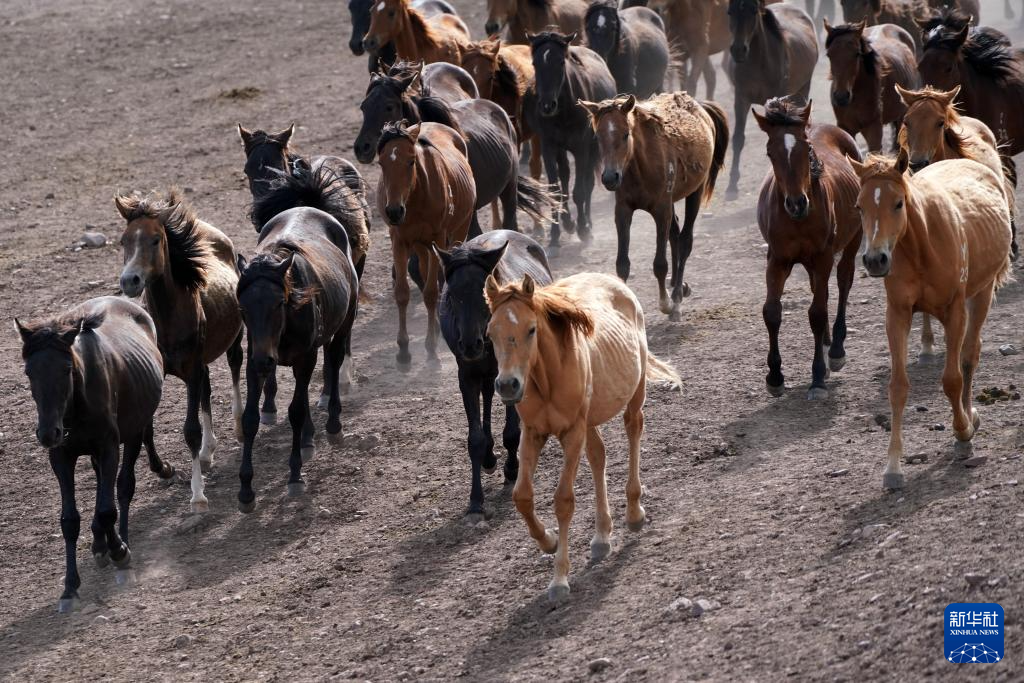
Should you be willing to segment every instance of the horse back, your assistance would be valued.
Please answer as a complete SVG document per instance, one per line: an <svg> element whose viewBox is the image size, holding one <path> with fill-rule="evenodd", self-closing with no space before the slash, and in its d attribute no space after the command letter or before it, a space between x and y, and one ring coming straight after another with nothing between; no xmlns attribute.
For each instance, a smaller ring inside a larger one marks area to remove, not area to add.
<svg viewBox="0 0 1024 683"><path fill-rule="evenodd" d="M810 82L814 67L818 60L818 47L816 31L812 20L803 10L793 5L779 3L766 6L766 10L774 15L780 28L789 63L789 94L796 93L801 87Z"/></svg>
<svg viewBox="0 0 1024 683"><path fill-rule="evenodd" d="M202 352L203 362L209 364L218 358L230 347L241 328L242 323L237 301L237 286L239 278L235 251L231 240L218 229L206 223L198 222L199 230L211 249L206 264L206 285L199 290L199 298L206 324L205 336Z"/></svg>
<svg viewBox="0 0 1024 683"><path fill-rule="evenodd" d="M439 98L450 104L462 100L475 99L479 97L478 89L470 74L460 67L446 62L435 62L425 66L422 77L424 89L431 95Z"/></svg>
<svg viewBox="0 0 1024 683"><path fill-rule="evenodd" d="M541 286L550 284L553 279L544 249L532 238L519 232L507 230L493 230L471 240L478 243L481 249L491 249L496 248L507 242L508 246L494 272L496 279L503 284L518 281L528 274Z"/></svg>

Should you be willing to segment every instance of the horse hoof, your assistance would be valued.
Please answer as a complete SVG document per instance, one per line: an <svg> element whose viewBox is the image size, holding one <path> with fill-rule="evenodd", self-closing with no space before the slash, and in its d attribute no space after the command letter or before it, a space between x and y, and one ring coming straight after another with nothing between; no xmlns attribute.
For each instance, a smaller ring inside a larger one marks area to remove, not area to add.
<svg viewBox="0 0 1024 683"><path fill-rule="evenodd" d="M549 585L547 592L547 596L550 602L556 603L567 599L570 593L570 589L567 583L558 583L554 581Z"/></svg>
<svg viewBox="0 0 1024 683"><path fill-rule="evenodd" d="M167 480L171 479L176 475L176 471L172 464L167 463L163 463L163 466L161 470L158 474L159 479L163 480Z"/></svg>
<svg viewBox="0 0 1024 683"><path fill-rule="evenodd" d="M591 561L595 563L603 561L610 553L611 549L611 544L607 541L601 541L594 537L590 545L591 555Z"/></svg>
<svg viewBox="0 0 1024 683"><path fill-rule="evenodd" d="M980 415L977 409L972 407L972 424L975 431L980 427L981 421Z"/></svg>
<svg viewBox="0 0 1024 683"><path fill-rule="evenodd" d="M137 583L137 577L133 569L127 568L129 569L120 569L115 572L115 583L117 586L126 587L134 585Z"/></svg>
<svg viewBox="0 0 1024 683"><path fill-rule="evenodd" d="M669 321L674 322L681 322L683 318L682 313L679 309L672 309L668 316Z"/></svg>
<svg viewBox="0 0 1024 683"><path fill-rule="evenodd" d="M238 508L241 513L247 514L251 513L255 510L256 506L256 502L255 498L252 500L247 502L239 501Z"/></svg>
<svg viewBox="0 0 1024 683"><path fill-rule="evenodd" d="M739 195L738 187L728 187L725 193L724 197L726 201L734 201L738 199Z"/></svg>
<svg viewBox="0 0 1024 683"><path fill-rule="evenodd" d="M209 474L212 470L212 460L204 460L200 459L200 467L202 474Z"/></svg>
<svg viewBox="0 0 1024 683"><path fill-rule="evenodd" d="M924 366L928 366L933 364L936 359L936 354L929 352L920 352L918 356L918 365Z"/></svg>
<svg viewBox="0 0 1024 683"><path fill-rule="evenodd" d="M315 446L310 445L308 446L302 446L300 449L300 453L301 459L304 464L314 458L315 452Z"/></svg>
<svg viewBox="0 0 1024 683"><path fill-rule="evenodd" d="M883 476L883 488L890 490L899 490L904 488L905 478L902 473L885 472Z"/></svg>
<svg viewBox="0 0 1024 683"><path fill-rule="evenodd" d="M329 395L321 394L317 402L316 407L321 410L326 410L328 407L330 398Z"/></svg>
<svg viewBox="0 0 1024 683"><path fill-rule="evenodd" d="M967 459L972 455L974 450L973 443L970 439L960 439L959 435L954 443L954 453L957 459Z"/></svg>
<svg viewBox="0 0 1024 683"><path fill-rule="evenodd" d="M682 295L685 298L690 296L692 291L690 286L685 282L681 283Z"/></svg>
<svg viewBox="0 0 1024 683"><path fill-rule="evenodd" d="M289 498L290 497L297 497L302 496L305 492L305 486L304 482L301 481L297 482L289 482L287 488Z"/></svg>
<svg viewBox="0 0 1024 683"><path fill-rule="evenodd" d="M350 395L351 391L352 384L349 382L339 383L339 394L343 396Z"/></svg>
<svg viewBox="0 0 1024 683"><path fill-rule="evenodd" d="M644 514L639 520L635 521L627 521L627 527L630 531L635 532L640 532L644 527L646 522L646 518Z"/></svg>
<svg viewBox="0 0 1024 683"><path fill-rule="evenodd" d="M830 357L828 364L830 371L837 372L843 369L846 363L846 357L844 356L839 358L834 358Z"/></svg>
<svg viewBox="0 0 1024 683"><path fill-rule="evenodd" d="M474 526L477 524L486 520L486 516L484 512L467 512L465 516L464 515L464 520L468 526Z"/></svg>
<svg viewBox="0 0 1024 683"><path fill-rule="evenodd" d="M132 556L130 549L126 544L125 547L125 555L119 560L110 557L115 567L119 570L125 570L130 567Z"/></svg>
<svg viewBox="0 0 1024 683"><path fill-rule="evenodd" d="M824 388L818 387L813 387L809 389L807 396L807 400L811 401L824 400L828 398L828 390Z"/></svg>
<svg viewBox="0 0 1024 683"><path fill-rule="evenodd" d="M559 245L552 244L547 246L546 250L548 258L558 258L560 254L560 249L561 249Z"/></svg>
<svg viewBox="0 0 1024 683"><path fill-rule="evenodd" d="M58 603L57 612L63 614L68 614L78 609L80 605L80 601L78 597L73 597L69 598L61 598Z"/></svg>
<svg viewBox="0 0 1024 683"><path fill-rule="evenodd" d="M272 425L276 424L277 420L277 412L260 412L260 423L266 425Z"/></svg>
<svg viewBox="0 0 1024 683"><path fill-rule="evenodd" d="M104 552L102 553L94 553L94 560L97 567L102 569L108 567L110 563L110 557L109 552Z"/></svg>
<svg viewBox="0 0 1024 683"><path fill-rule="evenodd" d="M593 236L591 231L587 230L586 232L580 232L579 237L584 246L590 246L593 242Z"/></svg>
<svg viewBox="0 0 1024 683"><path fill-rule="evenodd" d="M776 386L766 382L766 388L769 394L773 397L777 398L782 396L785 392L785 385L781 384Z"/></svg>
<svg viewBox="0 0 1024 683"><path fill-rule="evenodd" d="M194 514L203 514L209 512L209 504L208 500L190 501L190 512Z"/></svg>
<svg viewBox="0 0 1024 683"><path fill-rule="evenodd" d="M398 370L403 373L408 373L411 369L411 356L407 356L403 358L400 354L396 358L396 365Z"/></svg>
<svg viewBox="0 0 1024 683"><path fill-rule="evenodd" d="M339 425L338 429L336 431L332 432L329 426L326 432L326 438L329 443L336 446L341 446L344 442L344 435Z"/></svg>

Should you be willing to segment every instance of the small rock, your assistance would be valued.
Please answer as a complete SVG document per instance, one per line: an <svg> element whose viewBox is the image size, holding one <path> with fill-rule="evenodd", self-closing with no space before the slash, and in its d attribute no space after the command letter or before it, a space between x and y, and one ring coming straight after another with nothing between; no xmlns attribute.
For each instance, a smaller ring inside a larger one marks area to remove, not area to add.
<svg viewBox="0 0 1024 683"><path fill-rule="evenodd" d="M82 236L80 240L80 245L90 248L100 248L107 244L107 238L103 233L87 231Z"/></svg>
<svg viewBox="0 0 1024 683"><path fill-rule="evenodd" d="M848 469L839 469L828 472L827 476L833 478L840 477L848 474Z"/></svg>
<svg viewBox="0 0 1024 683"><path fill-rule="evenodd" d="M1017 486L1018 484L1018 480L1014 479L1012 479L1007 481L1004 485L1009 486Z"/></svg>
<svg viewBox="0 0 1024 683"><path fill-rule="evenodd" d="M909 464L922 463L926 463L928 460L928 454L924 452L913 454L907 457L905 461Z"/></svg>
<svg viewBox="0 0 1024 683"><path fill-rule="evenodd" d="M378 476L383 476L385 472L383 468L377 468L375 471L375 475Z"/></svg>
<svg viewBox="0 0 1024 683"><path fill-rule="evenodd" d="M110 618L104 615L97 615L93 620L93 624L98 625L103 625L108 623L111 621Z"/></svg>
<svg viewBox="0 0 1024 683"><path fill-rule="evenodd" d="M869 599L869 603L873 604L873 603L877 602L880 598L884 596L884 593L878 593L874 595Z"/></svg>
<svg viewBox="0 0 1024 683"><path fill-rule="evenodd" d="M938 431L940 432L945 430L945 425L940 423L936 423L929 429L932 431Z"/></svg>
<svg viewBox="0 0 1024 683"><path fill-rule="evenodd" d="M603 671L612 666L612 662L610 658L603 657L592 660L588 663L588 670L592 673L598 673Z"/></svg>
<svg viewBox="0 0 1024 683"><path fill-rule="evenodd" d="M871 641L869 640L858 641L857 646L862 649L868 649L871 645Z"/></svg>
<svg viewBox="0 0 1024 683"><path fill-rule="evenodd" d="M485 520L481 520L474 525L474 529L478 531L487 531L491 528L489 523Z"/></svg>
<svg viewBox="0 0 1024 683"><path fill-rule="evenodd" d="M692 601L685 597L679 597L667 606L664 611L667 613L673 613L677 612L682 613L689 613L693 605Z"/></svg>
<svg viewBox="0 0 1024 683"><path fill-rule="evenodd" d="M964 578L970 586L975 587L986 581L988 577L984 574L974 573L968 573L964 575Z"/></svg>
<svg viewBox="0 0 1024 683"><path fill-rule="evenodd" d="M874 423L881 427L887 431L891 431L891 425L890 416L883 414L876 414L874 417Z"/></svg>
<svg viewBox="0 0 1024 683"><path fill-rule="evenodd" d="M45 199L50 200L55 199L55 194L52 192L50 192L45 195Z"/></svg>
<svg viewBox="0 0 1024 683"><path fill-rule="evenodd" d="M914 409L918 412L926 412L929 410L927 406L923 405L916 405Z"/></svg>
<svg viewBox="0 0 1024 683"><path fill-rule="evenodd" d="M193 638L187 634L183 634L178 636L174 639L173 644L176 649L180 649L188 647L192 644Z"/></svg>
<svg viewBox="0 0 1024 683"><path fill-rule="evenodd" d="M1004 356L1018 355L1019 351L1013 344L1006 344L999 347L999 352Z"/></svg>
<svg viewBox="0 0 1024 683"><path fill-rule="evenodd" d="M976 456L968 458L963 461L964 466L970 468L975 468L980 466L987 462L989 456L985 456Z"/></svg>
<svg viewBox="0 0 1024 683"><path fill-rule="evenodd" d="M705 599L698 599L693 604L691 608L691 616L698 617L707 612L712 611L720 607L719 603Z"/></svg>

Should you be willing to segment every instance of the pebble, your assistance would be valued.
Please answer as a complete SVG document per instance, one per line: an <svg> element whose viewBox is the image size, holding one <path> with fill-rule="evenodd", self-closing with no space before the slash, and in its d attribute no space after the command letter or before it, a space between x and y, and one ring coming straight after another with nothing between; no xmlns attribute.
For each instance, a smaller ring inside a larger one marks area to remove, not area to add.
<svg viewBox="0 0 1024 683"><path fill-rule="evenodd" d="M110 618L104 615L97 615L93 620L93 624L97 625L101 625L109 623L111 621Z"/></svg>
<svg viewBox="0 0 1024 683"><path fill-rule="evenodd" d="M698 617L707 612L712 611L720 607L719 603L705 599L698 599L693 604L691 611L691 616Z"/></svg>
<svg viewBox="0 0 1024 683"><path fill-rule="evenodd" d="M923 452L919 453L913 454L906 458L906 462L909 464L920 463L926 463L928 460L928 454Z"/></svg>
<svg viewBox="0 0 1024 683"><path fill-rule="evenodd" d="M685 597L679 597L667 606L664 611L668 613L681 612L689 613L694 603L689 599Z"/></svg>
<svg viewBox="0 0 1024 683"><path fill-rule="evenodd" d="M82 236L80 240L80 245L90 248L96 248L103 247L107 242L107 238L103 233L87 231Z"/></svg>
<svg viewBox="0 0 1024 683"><path fill-rule="evenodd" d="M1013 344L1006 344L999 347L999 352L1004 356L1018 355L1019 351Z"/></svg>
<svg viewBox="0 0 1024 683"><path fill-rule="evenodd" d="M975 456L967 459L963 461L964 466L970 468L975 468L980 466L987 462L989 456Z"/></svg>
<svg viewBox="0 0 1024 683"><path fill-rule="evenodd" d="M940 432L945 430L945 425L940 423L936 423L929 429L932 431L938 431Z"/></svg>
<svg viewBox="0 0 1024 683"><path fill-rule="evenodd" d="M923 405L916 405L914 409L918 412L926 412L929 410L927 406Z"/></svg>
<svg viewBox="0 0 1024 683"><path fill-rule="evenodd" d="M55 194L52 192L50 192L45 195L45 199L50 200L55 199Z"/></svg>
<svg viewBox="0 0 1024 683"><path fill-rule="evenodd" d="M592 660L588 663L588 670L592 673L598 673L603 671L612 666L612 660L605 657Z"/></svg>
<svg viewBox="0 0 1024 683"><path fill-rule="evenodd" d="M828 476L834 478L843 476L849 473L847 469L838 469L828 472Z"/></svg>
<svg viewBox="0 0 1024 683"><path fill-rule="evenodd" d="M986 581L988 577L984 574L974 573L968 573L964 575L964 578L970 586L975 587Z"/></svg>
<svg viewBox="0 0 1024 683"><path fill-rule="evenodd" d="M194 639L188 634L183 634L176 637L173 642L175 648L180 649L185 648L191 645Z"/></svg>

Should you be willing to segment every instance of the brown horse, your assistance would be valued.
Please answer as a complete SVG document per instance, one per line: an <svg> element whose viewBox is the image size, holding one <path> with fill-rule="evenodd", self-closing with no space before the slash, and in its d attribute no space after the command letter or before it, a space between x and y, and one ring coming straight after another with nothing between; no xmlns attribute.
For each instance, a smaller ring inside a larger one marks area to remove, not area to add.
<svg viewBox="0 0 1024 683"><path fill-rule="evenodd" d="M647 518L641 502L640 455L647 381L664 380L678 388L681 379L672 368L649 353L642 307L624 282L604 274L581 273L539 288L528 274L520 283L501 285L489 275L484 290L492 316L487 330L499 365L495 389L507 406L514 404L521 420L520 471L512 495L531 535L543 552L555 554L554 576L548 588L549 599L558 600L569 595L569 530L575 505L574 484L584 447L593 476L596 502L596 532L591 543L591 561L600 561L609 554L612 523L605 482L606 457L599 427L622 412L629 443L626 518L628 529L639 532ZM535 514L533 480L540 452L552 434L562 444L564 457L554 500L558 531L547 529Z"/></svg>
<svg viewBox="0 0 1024 683"><path fill-rule="evenodd" d="M406 275L409 252L416 252L424 279L423 298L428 314L427 352L430 362L437 362L439 261L432 251L433 244L445 249L466 239L473 216L476 197L474 181L465 140L453 129L445 125L427 122L406 128L405 121L384 126L377 148L381 175L377 191L378 210L389 225L395 277L394 295L399 311L399 323L397 364L400 370L408 370L411 360L405 315L411 293Z"/></svg>
<svg viewBox="0 0 1024 683"><path fill-rule="evenodd" d="M863 22L832 27L826 19L824 25L827 35L825 45L831 71L831 101L837 124L852 136L862 133L871 151L881 151L884 124L892 124L894 144L906 107L896 92L895 87L915 88L919 85L912 37L899 27L888 23L866 28Z"/></svg>
<svg viewBox="0 0 1024 683"><path fill-rule="evenodd" d="M762 184L757 211L759 228L768 246L766 277L767 291L763 314L769 337L767 391L774 396L780 396L785 388L778 338L782 317L781 299L785 285L794 265L801 264L808 273L813 296L808 315L814 339L811 385L807 397L811 400L827 398L824 347L829 346L829 368L838 372L845 364L846 312L848 296L852 285L861 232L855 204L859 185L847 157L860 160L859 152L852 137L837 127L824 124L810 124L811 104L802 108L783 99L773 99L766 103L764 115L753 112L759 126L768 136L767 153L773 167ZM840 261L837 270L839 301L831 341L828 332L828 284L837 255Z"/></svg>
<svg viewBox="0 0 1024 683"><path fill-rule="evenodd" d="M629 246L632 217L636 210L648 211L658 227L654 270L659 286L660 309L674 321L681 320L681 301L691 290L683 279L685 264L692 250L694 225L701 206L711 198L718 174L724 163L729 131L725 113L718 104L710 102L699 103L684 92L656 96L639 104L633 94L599 102L579 102L588 111L596 135L603 167L602 182L608 190L615 192L615 219L618 242L616 271L625 282L630 272ZM666 259L666 242L670 243L672 256L671 301L665 283L668 267ZM682 231L673 204L685 199L685 213Z"/></svg>
<svg viewBox="0 0 1024 683"><path fill-rule="evenodd" d="M979 0L927 0L927 5L934 10L941 10L948 8L957 10L970 18L971 24L977 24L980 19L980 5Z"/></svg>
<svg viewBox="0 0 1024 683"><path fill-rule="evenodd" d="M696 94L699 77L703 74L708 99L713 99L716 85L716 70L709 60L710 56L724 51L729 47L731 40L728 15L729 0L651 0L647 5L661 14L665 23L665 31L671 46L685 54L686 62L682 86L691 96Z"/></svg>
<svg viewBox="0 0 1024 683"><path fill-rule="evenodd" d="M874 26L880 24L894 24L905 30L912 37L917 53L921 48L921 38L916 21L919 18L927 15L929 10L925 0L840 0L843 11L844 21L848 23L856 23L863 22L868 26Z"/></svg>
<svg viewBox="0 0 1024 683"><path fill-rule="evenodd" d="M369 28L363 40L363 47L370 52L375 52L379 47L388 43L394 43L397 59L411 61L460 63L460 45L470 42L470 34L465 24L458 16L447 14L438 14L427 17L410 5L410 0L381 0L373 5Z"/></svg>
<svg viewBox="0 0 1024 683"><path fill-rule="evenodd" d="M165 373L182 379L188 388L184 437L193 457L190 506L193 512L206 512L209 508L201 475L212 467L212 457L217 445L211 413L211 390L208 365L226 353L232 376L232 411L237 439L242 440L242 407L239 384L242 359L241 340L242 323L236 293L238 278L235 250L230 239L218 229L200 220L176 190L172 189L163 199L157 196L118 195L114 198L116 208L128 224L120 242L124 253L124 266L120 278L121 289L129 297L141 296L156 328L158 345L163 356Z"/></svg>
<svg viewBox="0 0 1024 683"><path fill-rule="evenodd" d="M487 0L488 17L485 24L485 31L489 37L500 33L507 28L507 38L509 42L519 44L528 44L527 33L533 34L554 28L562 33L583 35L583 21L589 3L588 0Z"/></svg>
<svg viewBox="0 0 1024 683"><path fill-rule="evenodd" d="M891 361L889 396L891 411L891 434L883 487L899 490L904 484L901 461L903 455L902 418L909 387L907 372L907 340L914 311L926 312L940 321L945 328L947 347L942 384L953 411L953 427L960 448L968 449L981 420L972 403L972 380L981 352L981 331L996 289L1010 278L1010 218L1001 177L982 164L968 159L944 160L928 166L911 177L905 174L910 164L907 154L901 150L895 162L872 156L866 163L852 162L862 184L858 198L865 238L864 265L870 275L884 278L887 298L886 325Z"/></svg>

